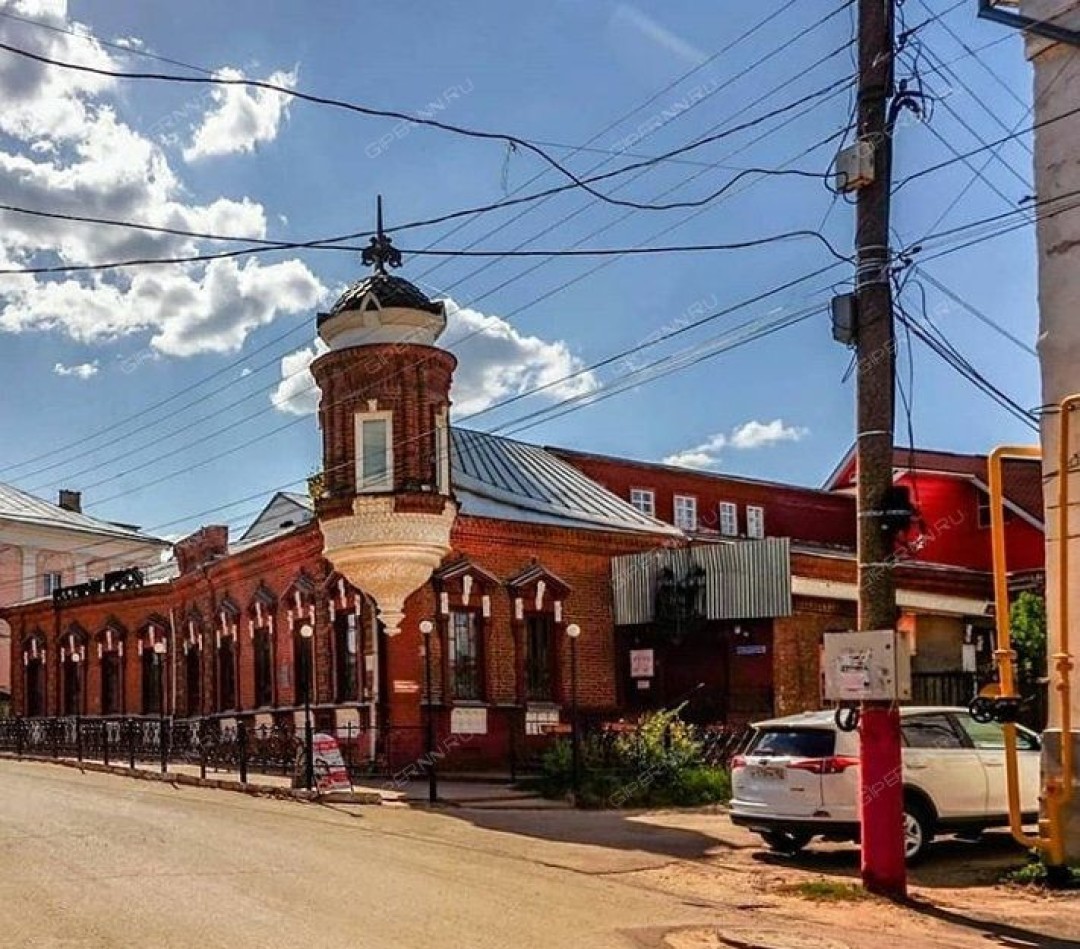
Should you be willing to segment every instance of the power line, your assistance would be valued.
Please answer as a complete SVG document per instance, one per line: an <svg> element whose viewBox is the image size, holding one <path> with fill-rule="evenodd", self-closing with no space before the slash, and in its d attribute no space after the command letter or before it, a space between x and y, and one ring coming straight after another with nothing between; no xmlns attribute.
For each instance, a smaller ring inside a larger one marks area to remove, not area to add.
<svg viewBox="0 0 1080 949"><path fill-rule="evenodd" d="M486 131L411 115L396 110L380 109L332 97L313 94L266 81L243 78L227 78L219 75L193 76L162 73L116 70L65 61L0 42L0 50L41 64L83 73L118 79L166 82L190 85L205 85L249 88L273 92L289 97L370 117L394 119L484 141L499 141L533 153L562 174L576 187L584 190L605 203L642 210L671 210L695 206L691 203L674 203L666 205L654 205L612 198L591 186L588 180L581 178L548 153L546 149L526 139L507 133ZM688 147L665 156L677 155L692 149ZM696 148L709 142L700 142L691 147Z"/></svg>

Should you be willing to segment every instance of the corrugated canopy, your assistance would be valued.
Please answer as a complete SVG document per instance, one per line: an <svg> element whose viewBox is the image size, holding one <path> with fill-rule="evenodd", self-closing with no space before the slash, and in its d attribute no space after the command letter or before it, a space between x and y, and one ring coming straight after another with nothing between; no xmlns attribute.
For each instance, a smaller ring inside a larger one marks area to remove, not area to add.
<svg viewBox="0 0 1080 949"><path fill-rule="evenodd" d="M617 557L611 561L615 625L638 625L653 622L655 618L656 597L661 571L669 568L677 581L685 577L694 566L704 570L704 617L711 620L744 620L792 615L790 548L788 538L769 538L763 540L705 544L677 548L663 547L642 553Z"/></svg>

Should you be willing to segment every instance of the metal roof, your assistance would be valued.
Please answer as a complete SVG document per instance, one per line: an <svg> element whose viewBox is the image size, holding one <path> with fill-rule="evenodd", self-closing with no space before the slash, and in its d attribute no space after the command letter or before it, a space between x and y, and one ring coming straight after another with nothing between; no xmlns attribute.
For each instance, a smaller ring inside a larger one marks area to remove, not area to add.
<svg viewBox="0 0 1080 949"><path fill-rule="evenodd" d="M416 309L439 315L444 314L444 304L440 301L433 301L414 285L403 278L383 273L374 273L353 284L345 290L327 313L318 314L317 321L318 327L333 316L345 311L397 307Z"/></svg>
<svg viewBox="0 0 1080 949"><path fill-rule="evenodd" d="M62 508L10 485L0 483L0 520L89 534L168 547L168 542L132 529L100 520L91 516Z"/></svg>
<svg viewBox="0 0 1080 949"><path fill-rule="evenodd" d="M680 530L644 514L569 464L542 447L468 429L452 428L452 482L463 513L602 530L632 531L681 536Z"/></svg>

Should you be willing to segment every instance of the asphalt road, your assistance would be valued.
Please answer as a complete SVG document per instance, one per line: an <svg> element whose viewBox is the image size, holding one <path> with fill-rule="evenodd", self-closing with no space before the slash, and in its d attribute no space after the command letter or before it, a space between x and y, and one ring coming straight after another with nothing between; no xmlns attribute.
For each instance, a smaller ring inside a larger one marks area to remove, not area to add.
<svg viewBox="0 0 1080 949"><path fill-rule="evenodd" d="M37 764L0 761L0 946L40 949L257 949L307 947L311 949L431 949L449 947L505 949L663 946L665 933L715 920L715 908L623 882L620 874L681 856L627 842L614 866L588 869L591 851L569 842L520 838L446 814L373 807L347 809L250 798L232 793L173 787ZM700 841L686 838L687 851L698 849Z"/></svg>

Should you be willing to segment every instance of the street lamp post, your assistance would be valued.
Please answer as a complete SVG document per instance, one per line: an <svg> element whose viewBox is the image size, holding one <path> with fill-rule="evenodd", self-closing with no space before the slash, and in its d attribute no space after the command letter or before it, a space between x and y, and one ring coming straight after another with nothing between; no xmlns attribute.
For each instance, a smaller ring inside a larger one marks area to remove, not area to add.
<svg viewBox="0 0 1080 949"><path fill-rule="evenodd" d="M73 687L74 695L76 755L78 760L82 761L82 694L81 669L80 664L82 657L78 649L74 649L71 655L71 661L74 666Z"/></svg>
<svg viewBox="0 0 1080 949"><path fill-rule="evenodd" d="M305 785L308 790L314 790L315 786L313 734L313 726L311 704L311 695L315 669L314 642L314 628L309 624L303 624L300 629L300 635L307 646L306 666L307 666L304 685L305 723Z"/></svg>
<svg viewBox="0 0 1080 949"><path fill-rule="evenodd" d="M580 774L580 751L578 711L577 643L581 633L580 625L576 624L569 624L565 630L570 642L571 678L571 729L572 763L572 790L576 801L579 794Z"/></svg>
<svg viewBox="0 0 1080 949"><path fill-rule="evenodd" d="M418 625L424 641L427 717L426 724L426 753L429 789L429 804L435 804L437 800L437 778L435 758L435 746L432 663L432 634L434 630L434 624L429 620L424 620Z"/></svg>
<svg viewBox="0 0 1080 949"><path fill-rule="evenodd" d="M153 644L154 659L159 680L159 737L160 769L163 774L167 772L168 744L166 734L166 719L165 658L167 651L167 644L162 640L158 640Z"/></svg>

